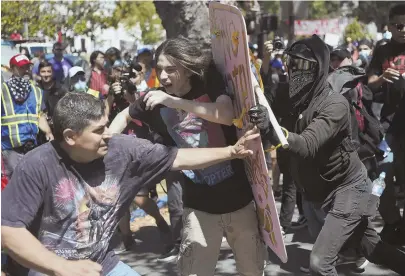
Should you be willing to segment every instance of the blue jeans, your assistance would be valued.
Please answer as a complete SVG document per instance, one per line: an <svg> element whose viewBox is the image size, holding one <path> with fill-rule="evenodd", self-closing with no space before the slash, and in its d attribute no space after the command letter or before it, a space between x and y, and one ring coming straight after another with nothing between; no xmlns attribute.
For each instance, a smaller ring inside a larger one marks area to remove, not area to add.
<svg viewBox="0 0 405 276"><path fill-rule="evenodd" d="M134 270L129 266L120 261L106 276L142 276Z"/></svg>

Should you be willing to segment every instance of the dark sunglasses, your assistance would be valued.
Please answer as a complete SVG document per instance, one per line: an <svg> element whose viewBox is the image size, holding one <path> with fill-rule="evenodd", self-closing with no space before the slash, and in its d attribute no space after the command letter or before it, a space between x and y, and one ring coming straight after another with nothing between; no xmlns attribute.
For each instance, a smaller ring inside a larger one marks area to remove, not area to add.
<svg viewBox="0 0 405 276"><path fill-rule="evenodd" d="M286 63L289 69L294 70L300 70L311 71L315 69L317 64L318 63L310 61L303 59L291 57L288 54Z"/></svg>
<svg viewBox="0 0 405 276"><path fill-rule="evenodd" d="M395 26L398 31L400 31L404 30L405 24L403 23L391 23L392 26Z"/></svg>

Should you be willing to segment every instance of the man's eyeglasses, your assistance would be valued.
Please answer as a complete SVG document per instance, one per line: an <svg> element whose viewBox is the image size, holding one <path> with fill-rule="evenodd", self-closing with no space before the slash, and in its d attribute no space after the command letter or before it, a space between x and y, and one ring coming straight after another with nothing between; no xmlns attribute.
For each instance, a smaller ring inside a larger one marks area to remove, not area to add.
<svg viewBox="0 0 405 276"><path fill-rule="evenodd" d="M403 31L405 26L405 24L403 23L391 23L392 26L395 26L398 31Z"/></svg>

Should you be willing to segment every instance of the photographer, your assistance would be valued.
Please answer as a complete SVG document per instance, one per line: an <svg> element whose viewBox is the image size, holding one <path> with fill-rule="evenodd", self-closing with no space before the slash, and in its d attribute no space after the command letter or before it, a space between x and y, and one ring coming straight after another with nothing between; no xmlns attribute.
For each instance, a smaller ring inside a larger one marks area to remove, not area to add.
<svg viewBox="0 0 405 276"><path fill-rule="evenodd" d="M112 121L118 113L125 109L131 102L135 101L137 88L136 84L137 80L136 78L140 70L136 71L133 67L125 63L121 60L116 60L112 66L110 78L110 85L109 96L113 96L113 100L111 104L110 120ZM142 69L137 67L136 69Z"/></svg>
<svg viewBox="0 0 405 276"><path fill-rule="evenodd" d="M137 85L144 81L143 76L142 68L135 60L124 62L121 60L116 60L112 66L111 77L112 82L109 95L113 95L113 101L110 116L110 121L112 121L118 113L125 109L139 97L139 93L137 93ZM139 191L134 200L137 206L145 211L149 215L155 219L156 223L166 247L172 248L171 236L171 232L170 228L159 211L159 209L155 201L149 197L150 188L144 188ZM130 249L135 245L130 228L130 213L126 212L124 216L119 223L119 228L122 238L122 243L114 249L116 253L120 253ZM156 142L156 137L154 137L148 127L139 121L132 121L122 133L132 134L136 135L136 137Z"/></svg>

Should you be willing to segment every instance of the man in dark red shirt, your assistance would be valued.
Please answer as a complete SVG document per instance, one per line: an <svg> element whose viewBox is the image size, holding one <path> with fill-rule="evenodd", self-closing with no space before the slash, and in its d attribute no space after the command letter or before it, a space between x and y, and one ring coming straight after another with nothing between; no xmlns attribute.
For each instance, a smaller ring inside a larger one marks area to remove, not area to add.
<svg viewBox="0 0 405 276"><path fill-rule="evenodd" d="M107 75L104 69L105 58L103 53L100 51L94 51L90 56L90 61L92 68L92 72L91 74L89 87L94 90L99 91L105 96L108 94L109 88L108 84L107 83Z"/></svg>

